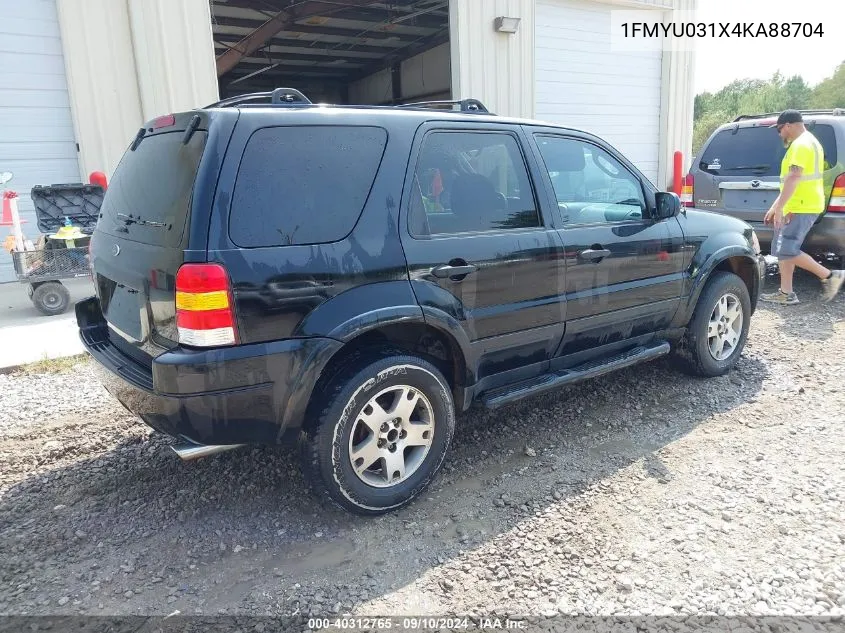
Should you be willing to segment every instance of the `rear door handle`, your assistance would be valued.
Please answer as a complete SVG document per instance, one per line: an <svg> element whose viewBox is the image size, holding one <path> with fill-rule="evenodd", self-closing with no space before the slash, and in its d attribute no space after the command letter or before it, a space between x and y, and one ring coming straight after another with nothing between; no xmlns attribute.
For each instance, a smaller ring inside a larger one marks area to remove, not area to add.
<svg viewBox="0 0 845 633"><path fill-rule="evenodd" d="M476 272L478 270L477 266L470 264L465 265L442 265L437 267L432 270L433 275L438 278L451 278L463 276Z"/></svg>
<svg viewBox="0 0 845 633"><path fill-rule="evenodd" d="M602 259L611 255L611 251L606 249L587 249L578 253L579 258L587 260L594 261Z"/></svg>

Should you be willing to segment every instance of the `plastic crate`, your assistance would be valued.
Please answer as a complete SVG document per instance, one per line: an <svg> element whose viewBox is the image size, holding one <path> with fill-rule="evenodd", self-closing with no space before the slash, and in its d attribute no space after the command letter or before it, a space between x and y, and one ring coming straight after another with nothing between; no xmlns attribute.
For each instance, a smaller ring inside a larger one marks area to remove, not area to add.
<svg viewBox="0 0 845 633"><path fill-rule="evenodd" d="M70 219L72 225L79 227L82 232L88 234L92 234L96 226L105 191L100 185L73 183L69 184L37 185L31 189L31 195L35 208L37 219L37 226L42 233L53 234L65 225L65 218Z"/></svg>

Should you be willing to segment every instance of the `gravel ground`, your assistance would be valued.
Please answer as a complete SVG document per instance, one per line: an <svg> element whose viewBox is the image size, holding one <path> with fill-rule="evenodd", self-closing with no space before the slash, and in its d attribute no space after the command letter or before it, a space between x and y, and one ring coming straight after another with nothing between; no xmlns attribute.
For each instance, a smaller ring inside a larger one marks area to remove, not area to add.
<svg viewBox="0 0 845 633"><path fill-rule="evenodd" d="M445 470L422 499L398 513L374 519L356 518L320 504L305 490L295 453L275 448L240 450L185 464L168 449L168 441L132 418L95 383L86 363L55 375L0 375L0 614L273 615L292 613L375 615L395 614L650 615L842 615L845 611L845 447L844 296L829 304L819 303L818 284L801 276L797 287L803 304L788 308L761 306L753 321L748 345L735 373L716 380L693 380L661 360L491 413L479 409L462 417Z"/></svg>

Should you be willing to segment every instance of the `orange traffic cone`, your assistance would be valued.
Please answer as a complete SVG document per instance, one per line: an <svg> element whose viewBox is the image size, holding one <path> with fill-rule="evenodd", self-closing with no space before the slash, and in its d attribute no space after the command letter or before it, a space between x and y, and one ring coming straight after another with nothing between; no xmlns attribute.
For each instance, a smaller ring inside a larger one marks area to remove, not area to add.
<svg viewBox="0 0 845 633"><path fill-rule="evenodd" d="M17 198L17 193L7 189L3 194L2 216L0 216L0 226L13 226L11 206L11 198ZM23 224L27 223L27 220L21 219L19 223Z"/></svg>

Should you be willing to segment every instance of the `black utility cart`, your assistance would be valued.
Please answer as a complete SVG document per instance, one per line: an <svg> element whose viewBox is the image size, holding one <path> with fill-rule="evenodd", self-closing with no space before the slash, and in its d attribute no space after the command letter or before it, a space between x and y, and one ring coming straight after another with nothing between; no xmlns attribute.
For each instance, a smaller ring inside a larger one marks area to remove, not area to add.
<svg viewBox="0 0 845 633"><path fill-rule="evenodd" d="M12 251L14 268L19 281L28 286L28 293L36 308L46 315L57 315L66 311L70 303L70 294L60 280L89 276L90 272L88 258L88 246L97 221L105 190L99 185L77 183L36 186L30 191L35 207L38 228L41 233L34 250Z"/></svg>

